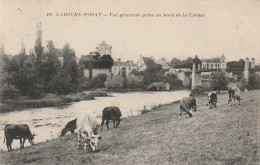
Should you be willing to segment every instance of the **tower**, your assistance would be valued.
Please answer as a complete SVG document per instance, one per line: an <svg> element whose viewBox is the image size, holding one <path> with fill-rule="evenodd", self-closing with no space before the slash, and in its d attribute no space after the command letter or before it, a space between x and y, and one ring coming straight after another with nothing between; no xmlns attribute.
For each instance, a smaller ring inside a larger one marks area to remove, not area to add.
<svg viewBox="0 0 260 165"><path fill-rule="evenodd" d="M105 42L103 41L100 45L96 47L96 51L99 52L99 53L101 56L106 55L110 55L111 57L112 53L111 55L112 51L112 46L110 46Z"/></svg>
<svg viewBox="0 0 260 165"><path fill-rule="evenodd" d="M255 58L252 58L251 61L251 69L255 69Z"/></svg>
<svg viewBox="0 0 260 165"><path fill-rule="evenodd" d="M198 67L196 70L196 65L197 64L193 63L192 72L192 89L194 89L198 86L202 86L201 75L201 66L198 62Z"/></svg>
<svg viewBox="0 0 260 165"><path fill-rule="evenodd" d="M249 58L246 58L245 61L244 76L245 81L246 79L246 83L248 83L249 75Z"/></svg>

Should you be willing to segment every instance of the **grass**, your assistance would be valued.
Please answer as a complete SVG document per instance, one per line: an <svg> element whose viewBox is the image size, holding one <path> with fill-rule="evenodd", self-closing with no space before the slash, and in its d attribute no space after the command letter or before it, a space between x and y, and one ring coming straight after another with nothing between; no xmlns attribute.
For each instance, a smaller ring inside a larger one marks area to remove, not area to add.
<svg viewBox="0 0 260 165"><path fill-rule="evenodd" d="M246 165L244 164L254 165L259 164L259 153L257 149L258 121L259 114L258 110L260 97L259 90L242 93L242 98L241 105L229 106L227 103L228 98L227 94L222 94L218 96L218 107L212 109L206 108L205 104L207 100L206 96L196 97L198 105L197 110L192 118L182 118L182 120L178 120L179 108L179 103L161 106L148 113L123 119L119 129L104 130L103 132L99 132L102 138L99 144L99 152L93 152L81 150L77 150L77 145L76 134L72 135L68 135L54 140L42 143L20 150L0 154L0 162L3 164L106 164L174 164L178 165L187 164L211 164L224 165L237 164Z"/></svg>
<svg viewBox="0 0 260 165"><path fill-rule="evenodd" d="M7 100L3 101L0 105L0 113L13 111L17 110L21 110L29 108L37 108L48 107L61 106L72 102L76 102L84 100L92 100L96 97L101 97L108 96L107 93L108 92L100 91L87 91L89 92L84 92L75 94L67 95L48 95L45 97L38 99L20 98L12 100Z"/></svg>

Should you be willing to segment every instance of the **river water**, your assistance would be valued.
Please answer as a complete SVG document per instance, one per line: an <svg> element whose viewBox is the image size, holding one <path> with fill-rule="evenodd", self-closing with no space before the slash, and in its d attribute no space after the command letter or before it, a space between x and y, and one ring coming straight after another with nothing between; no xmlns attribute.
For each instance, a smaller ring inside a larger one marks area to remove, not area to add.
<svg viewBox="0 0 260 165"><path fill-rule="evenodd" d="M4 137L4 133L3 129L6 124L28 124L30 128L31 132L36 134L35 141L36 143L43 142L47 140L51 140L58 137L62 129L63 129L67 122L76 118L83 113L89 112L93 112L98 118L101 123L102 109L108 106L117 106L120 108L123 117L131 116L140 114L140 111L145 107L149 109L154 106L158 106L160 104L164 104L179 100L183 97L189 95L189 91L172 91L168 92L164 91L162 92L139 92L117 93L110 93L113 97L98 97L93 100L89 100L72 103L68 105L61 108L53 107L44 108L32 109L21 111L5 113L0 114L0 147L1 151L6 150L6 145L2 143ZM19 148L19 140L14 140L12 144L13 149ZM25 146L29 145L29 141L25 141Z"/></svg>

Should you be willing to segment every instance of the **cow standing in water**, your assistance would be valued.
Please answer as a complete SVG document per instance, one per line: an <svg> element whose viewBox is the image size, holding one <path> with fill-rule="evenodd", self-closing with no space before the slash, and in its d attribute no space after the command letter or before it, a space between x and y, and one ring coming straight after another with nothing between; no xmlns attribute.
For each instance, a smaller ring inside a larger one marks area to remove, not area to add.
<svg viewBox="0 0 260 165"><path fill-rule="evenodd" d="M234 103L235 106L235 100L238 100L240 106L241 94L241 92L239 88L237 87L229 87L228 90L229 96L228 105L230 102L231 107Z"/></svg>
<svg viewBox="0 0 260 165"><path fill-rule="evenodd" d="M106 124L108 131L109 129L109 121L112 120L114 125L114 128L118 128L118 127L120 123L120 117L122 116L121 112L119 108L114 106L109 106L111 107L107 107L103 109L102 116L101 130L102 132L102 127L104 124L105 119L106 120Z"/></svg>
<svg viewBox="0 0 260 165"><path fill-rule="evenodd" d="M210 109L213 107L211 106L217 107L217 92L215 91L211 91L213 92L209 92L208 95L208 103L205 105L208 106L208 104Z"/></svg>
<svg viewBox="0 0 260 165"><path fill-rule="evenodd" d="M192 117L192 111L196 111L197 110L196 107L197 106L196 103L196 99L194 97L190 96L191 97L184 97L180 102L180 112L179 119L181 119L182 113L183 112L184 112L190 116L188 117Z"/></svg>
<svg viewBox="0 0 260 165"><path fill-rule="evenodd" d="M20 141L20 148L24 148L24 144L26 139L28 139L28 140L32 146L34 144L33 140L35 135L31 133L31 132L28 125L26 124L17 124L19 125L13 124L7 124L4 129L4 139L3 143L4 143L6 139L6 143L8 151L8 152L13 150L11 146L13 139L19 139Z"/></svg>

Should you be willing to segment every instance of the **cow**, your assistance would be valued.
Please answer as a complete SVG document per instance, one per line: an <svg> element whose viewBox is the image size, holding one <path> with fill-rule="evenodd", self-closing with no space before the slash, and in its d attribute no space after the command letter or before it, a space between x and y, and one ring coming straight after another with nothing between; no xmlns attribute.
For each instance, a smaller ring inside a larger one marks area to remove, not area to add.
<svg viewBox="0 0 260 165"><path fill-rule="evenodd" d="M228 90L229 97L228 101L228 105L230 103L231 107L234 103L235 106L235 100L238 100L240 106L241 94L241 92L239 88L237 87L229 87Z"/></svg>
<svg viewBox="0 0 260 165"><path fill-rule="evenodd" d="M75 129L77 129L76 124L77 119L75 119L73 120L68 122L65 127L64 130L63 128L60 136L64 136L67 132L71 132L71 134L73 134Z"/></svg>
<svg viewBox="0 0 260 165"><path fill-rule="evenodd" d="M192 117L192 111L197 111L196 99L194 97L190 96L188 97L181 98L183 99L180 102L180 112L179 119L181 119L182 113L183 112L184 112L190 116L188 117Z"/></svg>
<svg viewBox="0 0 260 165"><path fill-rule="evenodd" d="M120 117L122 116L121 112L119 108L114 106L109 106L111 107L105 107L102 112L102 117L101 130L102 132L102 128L104 124L105 119L106 120L106 124L108 131L109 129L109 121L112 120L113 122L114 128L118 128L118 127L120 123Z"/></svg>
<svg viewBox="0 0 260 165"><path fill-rule="evenodd" d="M12 151L12 147L11 146L13 139L19 139L20 141L20 148L24 148L24 144L26 139L28 139L28 140L32 146L34 144L33 140L35 135L31 133L31 132L28 125L26 124L7 124L4 129L4 139L3 143L4 143L6 139L6 144L8 151L8 152Z"/></svg>
<svg viewBox="0 0 260 165"><path fill-rule="evenodd" d="M89 146L90 146L93 152L94 151L98 148L97 147L98 142L102 137L98 135L97 134L97 130L99 125L95 115L91 113L87 113L89 114L80 115L77 119L76 124L76 126L78 130L78 143L77 148L79 149L81 145L81 139L83 139L84 147L84 151L88 145Z"/></svg>
<svg viewBox="0 0 260 165"><path fill-rule="evenodd" d="M207 107L208 105L211 110L212 106L217 107L217 92L215 91L211 91L213 92L209 92L208 95L208 102L206 105Z"/></svg>

